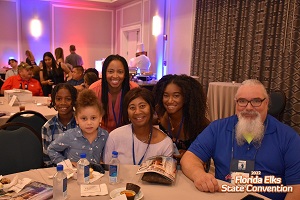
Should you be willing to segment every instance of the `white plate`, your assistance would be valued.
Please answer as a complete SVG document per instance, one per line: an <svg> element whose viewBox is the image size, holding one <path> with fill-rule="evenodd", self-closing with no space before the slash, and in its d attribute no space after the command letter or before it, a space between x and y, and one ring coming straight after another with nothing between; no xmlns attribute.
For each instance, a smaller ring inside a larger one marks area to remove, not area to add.
<svg viewBox="0 0 300 200"><path fill-rule="evenodd" d="M126 188L124 187L120 188L118 188L113 190L110 192L110 196L111 198L115 198L115 197L119 196L121 191L126 190ZM139 200L143 198L144 195L142 191L140 190L138 194L135 196L135 200Z"/></svg>

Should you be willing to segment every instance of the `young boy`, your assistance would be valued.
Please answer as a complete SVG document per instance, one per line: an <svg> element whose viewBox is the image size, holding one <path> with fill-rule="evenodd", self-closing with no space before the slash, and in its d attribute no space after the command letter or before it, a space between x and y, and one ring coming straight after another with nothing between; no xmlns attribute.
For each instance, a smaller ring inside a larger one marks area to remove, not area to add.
<svg viewBox="0 0 300 200"><path fill-rule="evenodd" d="M75 118L78 125L76 128L68 130L51 143L48 149L48 153L50 157L52 162L56 164L66 159L70 159L70 160L75 166L80 157L80 153L86 153L86 158L92 163L99 163L102 158L102 155L105 144L108 137L108 132L104 130L99 127L104 112L98 99L95 94L92 90L83 90L78 96L75 106Z"/></svg>

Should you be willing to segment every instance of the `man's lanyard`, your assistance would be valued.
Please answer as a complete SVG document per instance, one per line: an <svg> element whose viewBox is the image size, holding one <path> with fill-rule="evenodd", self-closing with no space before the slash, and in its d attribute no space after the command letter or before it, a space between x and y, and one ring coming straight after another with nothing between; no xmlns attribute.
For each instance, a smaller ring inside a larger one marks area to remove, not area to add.
<svg viewBox="0 0 300 200"><path fill-rule="evenodd" d="M171 126L170 119L169 117L168 124L168 135L169 135L172 140L173 138L173 142L176 142L178 141L182 127L184 119L183 118L182 116L180 124L179 129L177 132L175 139L175 141L174 140L172 135Z"/></svg>
<svg viewBox="0 0 300 200"><path fill-rule="evenodd" d="M132 148L133 160L133 164L136 165L135 157L134 142L134 135L133 126L131 123L132 135ZM152 127L150 130L150 134L148 144L143 156L142 157L138 163L138 165L140 165L145 156L146 153L149 147L152 137L152 129L153 131Z"/></svg>
<svg viewBox="0 0 300 200"><path fill-rule="evenodd" d="M115 124L116 122L116 128L120 126L121 125L122 111L122 106L123 108L122 104L121 106L123 97L123 93L122 91L120 102L120 107L119 111L120 110L118 118L118 121L116 115L114 108L114 104L112 102L112 108Z"/></svg>

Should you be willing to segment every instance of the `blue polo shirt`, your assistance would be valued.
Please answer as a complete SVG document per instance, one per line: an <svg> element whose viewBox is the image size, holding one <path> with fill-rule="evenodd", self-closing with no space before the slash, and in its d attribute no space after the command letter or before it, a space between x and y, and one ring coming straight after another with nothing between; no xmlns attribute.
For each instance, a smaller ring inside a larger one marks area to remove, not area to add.
<svg viewBox="0 0 300 200"><path fill-rule="evenodd" d="M83 82L84 84L84 79L83 78L79 80L72 79L66 82L74 86L81 85Z"/></svg>
<svg viewBox="0 0 300 200"><path fill-rule="evenodd" d="M254 171L261 171L261 175L262 179L266 175L273 175L282 178L282 185L291 185L300 184L300 137L292 128L280 122L268 114L265 122L266 128L265 134L260 147L255 147L251 142L250 144L246 143L242 146L238 146L235 137L235 126L237 123L238 119L236 115L230 117L214 121L197 137L188 150L193 153L206 163L211 157L214 161L215 167L215 177L220 180L229 181L224 178L230 174L230 163L232 158L239 160L255 160ZM272 199L284 199L286 193L260 193Z"/></svg>

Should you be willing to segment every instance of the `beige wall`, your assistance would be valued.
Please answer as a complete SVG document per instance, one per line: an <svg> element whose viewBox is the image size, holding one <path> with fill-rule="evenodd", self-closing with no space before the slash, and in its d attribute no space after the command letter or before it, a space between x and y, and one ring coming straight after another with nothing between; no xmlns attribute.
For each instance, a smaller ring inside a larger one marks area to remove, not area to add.
<svg viewBox="0 0 300 200"><path fill-rule="evenodd" d="M74 6L75 7L56 5L52 5L52 19L53 17L52 30L53 31L52 38L53 44L51 49L55 49L57 47L62 47L65 51L65 56L69 54L69 45L72 44L76 45L77 53L81 55L83 59L85 68L94 67L95 60L99 60L113 53L113 10L82 7ZM91 19L94 19L92 23L90 23Z"/></svg>
<svg viewBox="0 0 300 200"><path fill-rule="evenodd" d="M94 67L95 61L114 53L114 27L115 13L114 8L101 7L94 3L84 4L76 3L72 4L61 1L23 0L0 0L0 10L3 27L7 32L0 31L0 66L7 66L8 57L13 56L20 62L25 60L25 50L30 49L33 53L36 59L37 63L42 59L44 53L48 51L54 53L55 48L60 47L64 49L65 56L69 55L69 45L74 44L78 48L76 52L83 57L84 64L84 68ZM31 34L29 26L32 18L38 18L42 24L42 35L38 38L34 38Z"/></svg>
<svg viewBox="0 0 300 200"><path fill-rule="evenodd" d="M151 66L150 70L157 73L159 78L164 74L190 74L191 57L192 53L193 29L195 4L195 0L164 0L166 1L158 0L144 0L142 1L136 1L128 5L122 7L117 10L117 23L123 19L127 18L125 14L124 10L130 10L130 13L136 12L135 18L127 24L122 23L116 28L123 28L128 26L141 24L142 29L141 43L144 43L145 48L151 61ZM156 37L152 35L152 17L156 15L161 17L164 25L162 28L162 34ZM168 67L164 68L163 63L165 60ZM167 39L165 42L163 35L167 34ZM118 45L117 52L121 52L120 48ZM117 37L117 46L120 41L118 41L119 35ZM140 16L136 14L140 12ZM116 34L119 34L118 29Z"/></svg>
<svg viewBox="0 0 300 200"><path fill-rule="evenodd" d="M157 73L159 77L162 76L162 64L165 59L167 63L166 73L189 74L192 48L192 38L194 15L194 0L134 0L130 3L117 8L113 8L90 2L82 4L75 1L61 1L57 0L53 1L43 0L0 0L0 14L3 29L0 33L0 66L7 66L7 61L9 56L15 56L19 61L25 59L24 53L26 49L31 49L35 56L37 61L41 60L44 52L49 51L54 52L54 49L59 46L64 49L65 56L68 55L68 48L70 44L75 44L77 48L77 53L83 56L85 68L94 67L95 60L101 59L113 53L121 53L121 29L132 27L140 27L141 31L139 39L144 45L152 64L151 70ZM152 19L154 15L159 15L165 23L165 28L163 32L168 36L168 40L164 43L163 34L156 37L152 35ZM29 21L36 16L42 21L43 27L43 34L40 38L36 39L31 36L29 28Z"/></svg>
<svg viewBox="0 0 300 200"><path fill-rule="evenodd" d="M0 33L0 67L9 65L8 64L8 60L9 56L14 56L15 58L19 58L19 40L20 30L19 21L18 10L18 6L17 2L4 1L0 1L0 10L1 28L2 26Z"/></svg>

